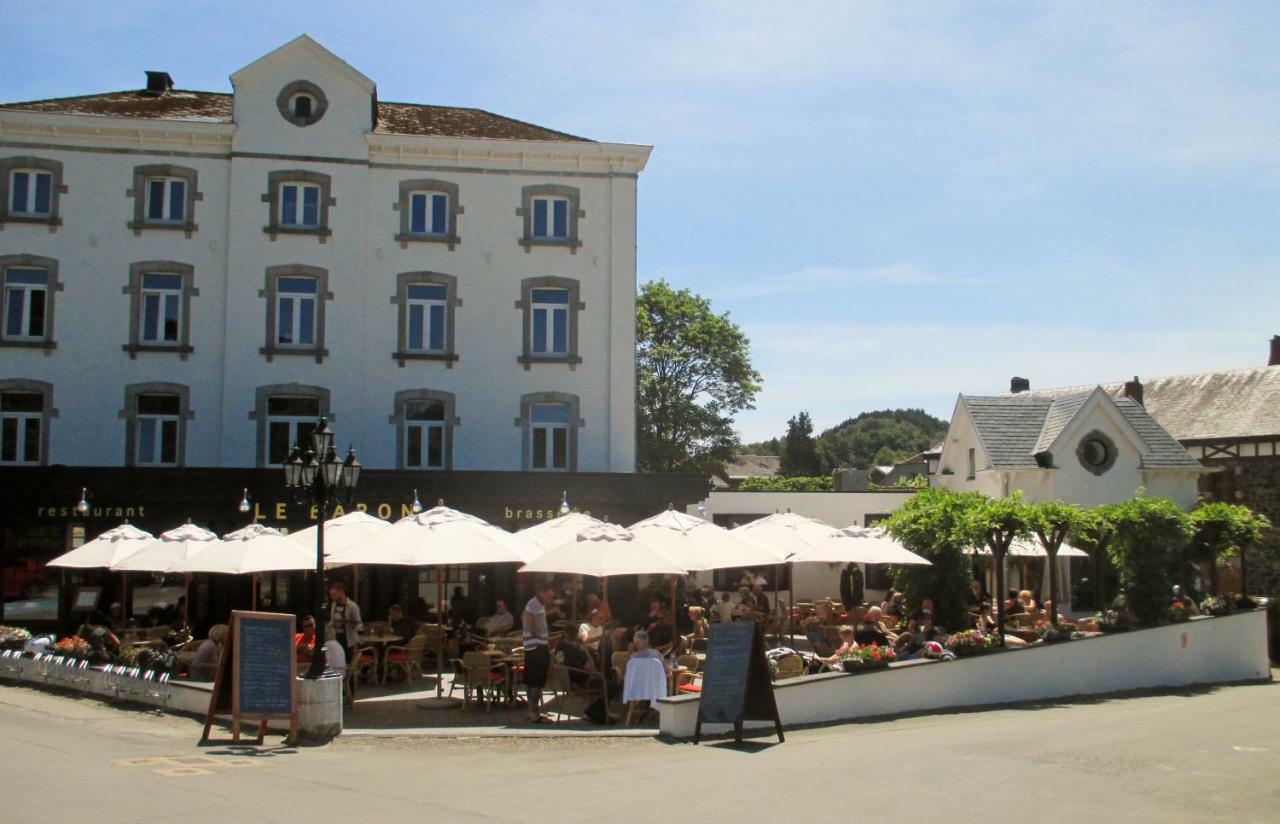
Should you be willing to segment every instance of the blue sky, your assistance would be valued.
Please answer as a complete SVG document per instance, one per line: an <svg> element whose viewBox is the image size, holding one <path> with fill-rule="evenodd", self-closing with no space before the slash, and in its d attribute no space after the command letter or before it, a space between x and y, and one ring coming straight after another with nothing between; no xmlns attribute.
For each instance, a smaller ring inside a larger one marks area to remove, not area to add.
<svg viewBox="0 0 1280 824"><path fill-rule="evenodd" d="M745 328L765 384L755 409L738 419L747 440L782 434L787 417L807 408L819 430L866 409L914 405L948 418L957 394L1001 392L1015 373L1046 387L1266 364L1267 340L1280 326L1280 3L795 3L711 2L631 3L223 2L25 5L0 32L0 99L18 100L139 87L144 69L168 69L182 88L229 90L228 74L305 30L377 82L382 99L475 106L593 138L656 146L640 185L639 276L691 287Z"/></svg>

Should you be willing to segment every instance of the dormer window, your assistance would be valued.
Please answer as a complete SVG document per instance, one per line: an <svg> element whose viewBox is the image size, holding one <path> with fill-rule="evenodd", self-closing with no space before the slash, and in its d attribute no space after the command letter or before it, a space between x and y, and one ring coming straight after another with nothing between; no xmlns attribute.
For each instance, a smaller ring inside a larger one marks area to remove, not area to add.
<svg viewBox="0 0 1280 824"><path fill-rule="evenodd" d="M313 99L310 95L303 94L294 95L292 102L292 108L295 118L305 120L310 119L312 115Z"/></svg>

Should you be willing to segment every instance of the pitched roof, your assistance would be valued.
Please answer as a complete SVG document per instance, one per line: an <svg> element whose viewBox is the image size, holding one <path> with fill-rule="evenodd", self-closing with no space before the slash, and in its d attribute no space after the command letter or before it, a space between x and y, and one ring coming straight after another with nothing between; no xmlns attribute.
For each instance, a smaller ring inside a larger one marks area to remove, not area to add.
<svg viewBox="0 0 1280 824"><path fill-rule="evenodd" d="M0 104L0 110L195 122L232 123L233 94L173 89L159 96L131 90L99 94ZM376 134L386 134L570 142L594 142L587 139L477 109L379 101Z"/></svg>
<svg viewBox="0 0 1280 824"><path fill-rule="evenodd" d="M726 475L730 478L736 478L770 476L777 474L780 468L780 456L766 455L752 455L744 454L735 456L733 461L725 465Z"/></svg>
<svg viewBox="0 0 1280 824"><path fill-rule="evenodd" d="M992 397L960 396L993 469L1035 468L1041 466L1037 456L1047 451L1079 412L1095 390L1085 390L1055 397L1028 393ZM1130 398L1114 399L1116 407L1149 449L1142 459L1142 468L1197 468L1201 465L1140 405Z"/></svg>
<svg viewBox="0 0 1280 824"><path fill-rule="evenodd" d="M1280 435L1280 366L1263 367L1173 376L1142 380L1144 403L1147 412L1171 435L1179 441ZM1059 397L1079 393L1085 387L1062 387L1019 393L1037 397ZM1124 382L1102 384L1103 389L1114 398L1124 397Z"/></svg>

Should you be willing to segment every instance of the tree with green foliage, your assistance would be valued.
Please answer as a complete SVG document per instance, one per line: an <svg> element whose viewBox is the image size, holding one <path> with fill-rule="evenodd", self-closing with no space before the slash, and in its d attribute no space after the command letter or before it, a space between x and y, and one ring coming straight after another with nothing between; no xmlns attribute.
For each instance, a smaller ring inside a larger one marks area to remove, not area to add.
<svg viewBox="0 0 1280 824"><path fill-rule="evenodd" d="M732 423L737 412L753 408L753 401L760 388L761 377L751 365L748 339L726 314L715 315L708 300L686 289L676 290L662 280L643 285L636 304L638 408L637 466L643 471L681 471L723 475L724 464L732 460L739 442Z"/></svg>
<svg viewBox="0 0 1280 824"><path fill-rule="evenodd" d="M1242 594L1247 594L1245 583L1247 574L1244 559L1245 550L1261 541L1264 530L1270 527L1270 522L1265 516L1255 513L1247 507L1223 502L1205 502L1189 513L1193 531L1189 546L1193 557L1196 561L1208 564L1210 580L1211 594L1219 595L1219 582L1218 567L1220 563L1238 554L1242 560Z"/></svg>
<svg viewBox="0 0 1280 824"><path fill-rule="evenodd" d="M784 476L816 476L821 474L820 464L813 435L812 421L806 411L802 411L788 421L788 428L782 444L779 473Z"/></svg>
<svg viewBox="0 0 1280 824"><path fill-rule="evenodd" d="M1026 505L1031 529L1048 555L1049 614L1051 622L1056 626L1058 622L1057 571L1057 554L1068 535L1078 532L1085 523L1081 510L1073 506L1058 502L1039 502Z"/></svg>
<svg viewBox="0 0 1280 824"><path fill-rule="evenodd" d="M735 491L748 492L771 491L828 492L833 491L833 478L829 476L796 476L792 477L776 476L752 476L742 479Z"/></svg>
<svg viewBox="0 0 1280 824"><path fill-rule="evenodd" d="M964 550L970 547L969 512L981 498L975 493L960 493L939 489L927 489L911 497L883 523L885 530L909 550L928 559L931 566L902 566L894 568L894 587L902 592L909 609L917 610L925 597L932 598L937 619L943 627L960 629L967 625L966 610L969 591L970 565Z"/></svg>
<svg viewBox="0 0 1280 824"><path fill-rule="evenodd" d="M1004 594L1005 590L1004 561L1009 548L1016 539L1029 537L1033 527L1031 511L1019 490L1006 497L995 499L979 495L966 513L965 526L968 535L967 540L971 546L986 546L992 553L996 575L996 591L994 599L997 611L997 631L1002 646L1004 642Z"/></svg>
<svg viewBox="0 0 1280 824"><path fill-rule="evenodd" d="M1140 496L1132 500L1113 506L1108 514L1116 533L1108 545L1109 556L1117 569L1128 609L1141 626L1155 626L1163 620L1170 602L1174 571L1177 567L1177 560L1188 545L1193 531L1190 517L1171 500Z"/></svg>
<svg viewBox="0 0 1280 824"><path fill-rule="evenodd" d="M817 449L821 463L820 472L827 473L839 468L869 468L876 465L891 465L929 448L946 435L948 422L933 417L919 409L897 409L865 412L823 432L817 438Z"/></svg>
<svg viewBox="0 0 1280 824"><path fill-rule="evenodd" d="M1081 512L1076 526L1070 536L1072 543L1078 548L1088 552L1093 563L1093 581L1095 606L1100 612L1106 608L1106 582L1108 573L1111 568L1108 551L1110 543L1114 539L1115 532L1111 513L1114 505L1101 505Z"/></svg>

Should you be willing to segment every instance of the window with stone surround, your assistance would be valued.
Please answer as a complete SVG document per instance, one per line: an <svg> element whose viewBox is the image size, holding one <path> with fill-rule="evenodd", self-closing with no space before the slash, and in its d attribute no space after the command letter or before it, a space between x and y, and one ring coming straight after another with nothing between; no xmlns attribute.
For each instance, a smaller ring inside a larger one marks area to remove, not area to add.
<svg viewBox="0 0 1280 824"><path fill-rule="evenodd" d="M577 395L553 391L527 394L521 397L521 416L515 419L515 425L522 429L522 470L527 471L578 471L578 431L585 423L579 416L579 399Z"/></svg>
<svg viewBox="0 0 1280 824"><path fill-rule="evenodd" d="M461 421L455 415L455 397L453 393L424 389L413 389L396 392L394 413L388 421L396 427L396 469L451 470L453 465L453 430Z"/></svg>
<svg viewBox="0 0 1280 824"><path fill-rule="evenodd" d="M523 218L523 234L519 242L528 254L534 246L568 248L571 254L576 254L577 249L583 245L579 238L579 219L586 217L586 212L580 209L580 189L556 184L541 184L522 187L522 205L515 212Z"/></svg>
<svg viewBox="0 0 1280 824"><path fill-rule="evenodd" d="M266 311L266 343L259 351L270 361L276 356L285 355L313 356L319 364L328 354L325 344L325 327L326 303L334 297L327 289L328 271L319 267L292 264L267 268L265 288L258 293L264 299Z"/></svg>
<svg viewBox="0 0 1280 824"><path fill-rule="evenodd" d="M579 352L579 313L587 307L579 299L579 282L575 279L555 277L525 278L521 283L521 299L514 305L522 314L522 353L517 359L527 371L534 364L568 364L571 370L582 361Z"/></svg>
<svg viewBox="0 0 1280 824"><path fill-rule="evenodd" d="M424 178L402 181L399 185L399 197L393 207L400 215L399 230L394 239L405 249L410 242L430 242L446 244L451 252L460 241L457 225L457 217L465 212L459 201L459 188L457 184L441 180Z"/></svg>
<svg viewBox="0 0 1280 824"><path fill-rule="evenodd" d="M31 156L0 157L0 226L7 222L48 224L51 232L63 223L60 216L60 197L69 190L63 182L63 164L58 161Z"/></svg>
<svg viewBox="0 0 1280 824"><path fill-rule="evenodd" d="M0 256L0 273L3 289L3 313L0 317L0 346L39 348L49 352L57 346L54 340L54 312L57 294L63 288L58 278L58 262L51 258L21 254L17 255Z"/></svg>
<svg viewBox="0 0 1280 824"><path fill-rule="evenodd" d="M329 223L330 209L337 202L331 195L331 177L326 174L302 170L280 170L268 173L268 191L262 195L262 201L269 205L269 223L263 230L275 241L279 235L295 235L316 236L323 244L332 234Z"/></svg>
<svg viewBox="0 0 1280 824"><path fill-rule="evenodd" d="M255 390L255 407L249 417L256 422L257 446L256 466L281 466L299 440L307 439L321 415L333 422L334 416L330 410L330 391L322 387L292 383L261 386Z"/></svg>
<svg viewBox="0 0 1280 824"><path fill-rule="evenodd" d="M132 467L165 467L184 466L187 435L187 422L195 416L189 407L190 390L186 385L164 382L149 382L127 385L125 389L124 407L118 416L126 422L125 439L125 465Z"/></svg>
<svg viewBox="0 0 1280 824"><path fill-rule="evenodd" d="M49 457L49 421L59 413L52 407L53 385L44 381L25 379L0 379L0 465L47 465Z"/></svg>
<svg viewBox="0 0 1280 824"><path fill-rule="evenodd" d="M145 230L179 230L189 238L198 228L195 222L195 203L203 200L203 194L198 191L198 172L193 168L169 164L137 165L133 171L133 185L125 194L134 201L133 219L126 225L138 236Z"/></svg>
<svg viewBox="0 0 1280 824"><path fill-rule="evenodd" d="M130 329L129 342L122 347L133 359L141 352L177 353L184 361L193 350L190 342L191 298L200 294L194 286L194 266L180 262L159 260L131 263L129 281L122 291L130 297Z"/></svg>
<svg viewBox="0 0 1280 824"><path fill-rule="evenodd" d="M455 309L463 304L456 294L457 277L442 273L422 271L397 274L397 292L390 300L398 309L397 347L392 357L403 367L409 360L442 361L450 368L458 358L455 348Z"/></svg>

